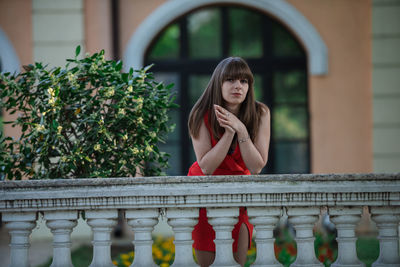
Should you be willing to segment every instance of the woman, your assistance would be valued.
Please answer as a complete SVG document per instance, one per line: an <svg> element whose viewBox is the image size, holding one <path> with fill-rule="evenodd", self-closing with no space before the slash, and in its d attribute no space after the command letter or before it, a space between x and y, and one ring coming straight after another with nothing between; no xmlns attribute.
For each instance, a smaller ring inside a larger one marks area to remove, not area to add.
<svg viewBox="0 0 400 267"><path fill-rule="evenodd" d="M267 106L254 100L253 75L245 60L237 57L230 57L221 61L214 71L208 85L202 95L193 107L189 117L188 125L197 161L190 167L188 176L209 175L243 175L258 174L267 163L270 134L270 113ZM199 215L199 222L195 227L192 236L194 241L193 245L198 263L203 267L211 265L215 257L215 233L208 221L206 214L206 210L202 208ZM232 233L234 258L242 267L245 263L247 252L251 242L253 226L249 223L246 208L240 208L240 215Z"/></svg>

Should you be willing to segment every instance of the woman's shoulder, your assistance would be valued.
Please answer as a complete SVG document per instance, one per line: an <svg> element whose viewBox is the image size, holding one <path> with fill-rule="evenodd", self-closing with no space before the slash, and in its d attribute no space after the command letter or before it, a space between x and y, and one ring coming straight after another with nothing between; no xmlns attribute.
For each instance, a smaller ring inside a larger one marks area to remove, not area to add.
<svg viewBox="0 0 400 267"><path fill-rule="evenodd" d="M270 111L269 107L265 104L261 102L256 101L256 107L257 113L258 113L262 116L260 117L266 116L270 116Z"/></svg>

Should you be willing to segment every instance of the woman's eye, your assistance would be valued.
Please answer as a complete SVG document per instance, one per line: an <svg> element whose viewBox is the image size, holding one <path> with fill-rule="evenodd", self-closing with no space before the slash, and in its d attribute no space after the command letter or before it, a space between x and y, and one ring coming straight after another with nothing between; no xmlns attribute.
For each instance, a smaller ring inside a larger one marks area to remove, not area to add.
<svg viewBox="0 0 400 267"><path fill-rule="evenodd" d="M241 79L240 82L243 83L248 83L248 80L246 79Z"/></svg>
<svg viewBox="0 0 400 267"><path fill-rule="evenodd" d="M232 82L234 80L231 78L227 78L226 81Z"/></svg>

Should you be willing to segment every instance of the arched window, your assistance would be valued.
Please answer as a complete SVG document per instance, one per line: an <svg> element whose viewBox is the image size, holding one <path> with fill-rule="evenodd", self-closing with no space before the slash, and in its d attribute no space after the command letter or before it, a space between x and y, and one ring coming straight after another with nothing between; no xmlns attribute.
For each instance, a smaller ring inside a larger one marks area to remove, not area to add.
<svg viewBox="0 0 400 267"><path fill-rule="evenodd" d="M152 70L158 79L170 83L174 83L177 94L177 102L181 107L170 112L176 126L174 133L170 134L166 144L162 144L160 148L171 154L170 163L171 167L165 171L170 175L185 175L190 165L194 162L195 158L187 128L188 115L195 102L203 91L214 69L221 59L230 56L241 56L248 62L255 76L255 92L258 100L268 105L271 111L271 121L272 125L269 161L262 173L306 173L310 171L309 117L307 87L307 58L304 49L296 39L282 24L265 14L255 10L238 6L230 6L223 5L205 7L193 11L179 18L171 23L156 36L146 52L144 61L146 65L154 63Z"/></svg>

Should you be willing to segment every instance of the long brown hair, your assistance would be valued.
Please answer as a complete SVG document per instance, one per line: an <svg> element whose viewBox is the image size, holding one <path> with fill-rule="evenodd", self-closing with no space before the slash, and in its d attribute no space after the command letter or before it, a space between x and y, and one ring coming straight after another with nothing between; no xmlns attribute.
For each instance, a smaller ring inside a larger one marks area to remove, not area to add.
<svg viewBox="0 0 400 267"><path fill-rule="evenodd" d="M254 139L258 130L263 109L267 110L267 107L263 104L255 101L254 90L253 86L254 82L254 77L247 63L241 57L230 57L221 61L216 67L206 88L201 96L195 104L190 112L188 124L189 132L192 137L197 138L199 134L199 130L205 114L208 112L208 120L213 136L218 141L224 132L224 130L217 122L214 108L214 104L216 104L226 108L222 95L222 85L228 78L235 79L247 79L249 87L246 97L240 107L238 117L246 127L252 140Z"/></svg>

